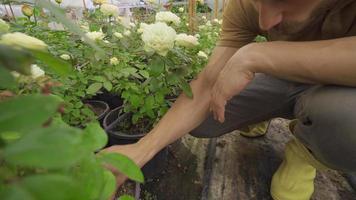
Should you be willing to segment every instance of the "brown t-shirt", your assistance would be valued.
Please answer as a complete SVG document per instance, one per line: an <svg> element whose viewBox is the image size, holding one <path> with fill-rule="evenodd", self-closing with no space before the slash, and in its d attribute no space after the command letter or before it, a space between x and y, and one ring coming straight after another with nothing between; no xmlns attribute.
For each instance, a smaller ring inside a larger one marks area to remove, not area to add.
<svg viewBox="0 0 356 200"><path fill-rule="evenodd" d="M223 15L223 22L221 36L217 44L218 46L235 47L239 48L247 44L252 42L257 35L263 35L270 41L307 41L331 39L350 36L356 36L356 0L338 0L330 6L326 6L316 10L316 11L303 29L290 35L279 35L277 36L270 32L265 32L260 29L258 24L258 13L251 0L230 0Z"/></svg>

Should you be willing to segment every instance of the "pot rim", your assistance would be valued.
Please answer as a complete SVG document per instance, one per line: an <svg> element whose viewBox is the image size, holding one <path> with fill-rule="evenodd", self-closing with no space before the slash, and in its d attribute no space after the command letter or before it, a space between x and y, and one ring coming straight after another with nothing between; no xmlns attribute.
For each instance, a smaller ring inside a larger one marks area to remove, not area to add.
<svg viewBox="0 0 356 200"><path fill-rule="evenodd" d="M99 104L103 105L105 109L96 119L99 120L103 119L109 112L110 111L110 107L109 106L106 102L98 100L86 100L82 102L88 104L95 106L94 105L96 102L97 106Z"/></svg>
<svg viewBox="0 0 356 200"><path fill-rule="evenodd" d="M110 115L111 115L119 110L123 109L123 106L120 106L112 110L104 117L103 124L104 130L109 134L120 139L129 139L133 140L135 139L139 139L145 136L148 133L134 134L136 135L129 134L119 131L113 131L112 128L116 127L112 124L116 123L116 124L121 120L129 116L129 113L123 113L118 115L118 118L109 124L108 123L107 121Z"/></svg>

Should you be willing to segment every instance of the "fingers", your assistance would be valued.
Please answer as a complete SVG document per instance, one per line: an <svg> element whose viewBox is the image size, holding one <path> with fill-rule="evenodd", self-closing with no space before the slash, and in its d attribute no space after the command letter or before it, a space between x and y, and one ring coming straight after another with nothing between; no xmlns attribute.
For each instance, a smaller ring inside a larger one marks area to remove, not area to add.
<svg viewBox="0 0 356 200"><path fill-rule="evenodd" d="M215 120L220 121L218 122L223 123L225 119L225 107L227 100L218 88L218 86L214 86L212 92L212 98L210 106L210 110L213 114Z"/></svg>

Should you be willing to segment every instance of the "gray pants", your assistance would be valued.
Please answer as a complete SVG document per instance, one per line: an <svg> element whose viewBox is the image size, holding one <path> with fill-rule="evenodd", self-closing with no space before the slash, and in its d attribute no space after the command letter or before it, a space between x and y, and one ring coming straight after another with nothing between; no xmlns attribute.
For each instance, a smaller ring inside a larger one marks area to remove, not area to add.
<svg viewBox="0 0 356 200"><path fill-rule="evenodd" d="M327 166L334 169L349 172L356 172L356 88L348 87L312 85L297 83L279 79L263 74L256 74L255 78L243 91L228 102L225 113L225 122L221 124L213 119L211 115L201 124L195 129L190 134L196 137L217 137L235 130L273 118L280 117L290 119L298 118L298 122L294 130L294 134L313 154L316 159Z"/></svg>

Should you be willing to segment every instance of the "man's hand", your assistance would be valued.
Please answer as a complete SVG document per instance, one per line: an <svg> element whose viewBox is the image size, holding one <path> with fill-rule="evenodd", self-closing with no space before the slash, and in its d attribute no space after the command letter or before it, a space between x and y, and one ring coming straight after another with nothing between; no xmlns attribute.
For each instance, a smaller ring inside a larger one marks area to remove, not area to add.
<svg viewBox="0 0 356 200"><path fill-rule="evenodd" d="M140 168L148 162L151 158L151 156L146 154L147 151L144 151L139 143L133 143L135 144L123 145L115 145L107 148L101 151L104 152L117 153L122 154L128 157L136 163ZM114 168L110 166L105 166L110 170L111 170L114 175L116 176L117 188L119 187L126 181L127 177L123 174L118 171Z"/></svg>
<svg viewBox="0 0 356 200"><path fill-rule="evenodd" d="M210 111L213 112L214 119L219 121L219 122L223 123L225 119L224 116L225 110L225 106L228 100L229 100L234 96L240 93L248 84L254 77L254 72L250 71L250 66L255 64L250 60L244 59L243 53L241 53L238 51L227 63L220 73L212 89L211 94L212 99L210 105Z"/></svg>

